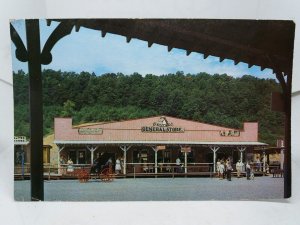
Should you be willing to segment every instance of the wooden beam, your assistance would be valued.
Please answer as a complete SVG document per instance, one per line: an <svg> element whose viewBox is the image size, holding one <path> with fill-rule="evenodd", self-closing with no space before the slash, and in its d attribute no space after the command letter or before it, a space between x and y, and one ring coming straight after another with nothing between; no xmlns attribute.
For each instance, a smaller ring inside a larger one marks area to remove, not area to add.
<svg viewBox="0 0 300 225"><path fill-rule="evenodd" d="M29 97L30 119L30 135L31 139L30 144L30 165L31 173L30 177L31 181L31 201L44 201L44 191L43 168L43 110L42 89L41 58L40 40L39 19L30 19L25 21L27 39L28 59L29 87Z"/></svg>
<svg viewBox="0 0 300 225"><path fill-rule="evenodd" d="M174 47L168 46L168 52L170 52L173 48Z"/></svg>
<svg viewBox="0 0 300 225"><path fill-rule="evenodd" d="M149 42L148 40L148 47L150 48L153 44L153 42Z"/></svg>
<svg viewBox="0 0 300 225"><path fill-rule="evenodd" d="M191 53L191 51L187 50L186 53L186 54L188 57Z"/></svg>
<svg viewBox="0 0 300 225"><path fill-rule="evenodd" d="M50 26L51 24L51 20L49 19L46 20L47 26Z"/></svg>
<svg viewBox="0 0 300 225"><path fill-rule="evenodd" d="M75 30L77 33L80 29L80 25L75 25Z"/></svg>
<svg viewBox="0 0 300 225"><path fill-rule="evenodd" d="M107 32L102 30L101 33L102 38L104 38L106 36Z"/></svg>
<svg viewBox="0 0 300 225"><path fill-rule="evenodd" d="M126 42L129 43L130 42L132 38L130 37L126 37Z"/></svg>

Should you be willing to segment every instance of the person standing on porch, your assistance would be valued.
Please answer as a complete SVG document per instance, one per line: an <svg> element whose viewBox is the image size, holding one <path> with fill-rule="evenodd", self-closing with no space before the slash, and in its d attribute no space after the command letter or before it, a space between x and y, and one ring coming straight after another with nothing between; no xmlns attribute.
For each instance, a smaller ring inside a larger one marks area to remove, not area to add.
<svg viewBox="0 0 300 225"><path fill-rule="evenodd" d="M217 169L218 178L219 176L220 178L220 166L221 164L220 159L218 159L216 167L217 166L216 170Z"/></svg>
<svg viewBox="0 0 300 225"><path fill-rule="evenodd" d="M232 169L231 161L228 159L226 167L227 169L227 180L230 181L231 181L231 174L233 167Z"/></svg>
<svg viewBox="0 0 300 225"><path fill-rule="evenodd" d="M224 163L223 161L220 162L219 171L219 177L220 181L222 179L224 179L224 172L225 168Z"/></svg>
<svg viewBox="0 0 300 225"><path fill-rule="evenodd" d="M119 158L117 158L115 164L115 172L116 174L120 174L121 170L121 162Z"/></svg>
<svg viewBox="0 0 300 225"><path fill-rule="evenodd" d="M241 171L242 171L243 164L239 159L237 163L236 163L237 177L238 178L240 178Z"/></svg>
<svg viewBox="0 0 300 225"><path fill-rule="evenodd" d="M251 167L249 162L247 162L246 167L246 174L247 180L250 180Z"/></svg>
<svg viewBox="0 0 300 225"><path fill-rule="evenodd" d="M177 157L176 162L176 171L177 173L181 172L181 161L179 157Z"/></svg>
<svg viewBox="0 0 300 225"><path fill-rule="evenodd" d="M256 164L256 171L261 171L261 162L259 157L257 157Z"/></svg>
<svg viewBox="0 0 300 225"><path fill-rule="evenodd" d="M67 172L74 172L73 162L71 158L70 157L67 163L68 164L67 168Z"/></svg>

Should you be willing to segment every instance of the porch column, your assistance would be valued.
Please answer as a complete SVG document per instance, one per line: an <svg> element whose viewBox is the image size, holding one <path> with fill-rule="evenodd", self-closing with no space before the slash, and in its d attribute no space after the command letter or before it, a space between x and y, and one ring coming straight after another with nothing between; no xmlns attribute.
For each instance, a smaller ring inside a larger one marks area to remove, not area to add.
<svg viewBox="0 0 300 225"><path fill-rule="evenodd" d="M60 169L60 165L61 167L60 162L60 155L61 151L66 147L64 146L58 146L58 174L61 174L60 171L61 173Z"/></svg>
<svg viewBox="0 0 300 225"><path fill-rule="evenodd" d="M263 152L263 171L265 174L266 170L266 158L265 149Z"/></svg>
<svg viewBox="0 0 300 225"><path fill-rule="evenodd" d="M187 172L187 153L185 150L184 154L185 158L184 164L185 170L184 170L186 174Z"/></svg>
<svg viewBox="0 0 300 225"><path fill-rule="evenodd" d="M98 149L99 146L86 146L87 148L91 153L91 165L93 165L94 157L94 151Z"/></svg>
<svg viewBox="0 0 300 225"><path fill-rule="evenodd" d="M129 149L131 146L120 146L120 147L123 152L124 164L123 169L123 173L125 176L126 172L126 156L127 154L126 153Z"/></svg>
<svg viewBox="0 0 300 225"><path fill-rule="evenodd" d="M157 150L158 152L157 146L152 147L153 151L154 149L155 155L155 174L157 174L157 166L158 168L157 161Z"/></svg>
<svg viewBox="0 0 300 225"><path fill-rule="evenodd" d="M283 170L284 166L284 149L282 148L280 152L280 169Z"/></svg>
<svg viewBox="0 0 300 225"><path fill-rule="evenodd" d="M219 149L221 147L211 146L210 147L210 148L213 152L213 171L215 174L216 170L216 153Z"/></svg>
<svg viewBox="0 0 300 225"><path fill-rule="evenodd" d="M239 149L240 155L240 161L243 162L243 153L246 149L246 147L237 147L238 151Z"/></svg>

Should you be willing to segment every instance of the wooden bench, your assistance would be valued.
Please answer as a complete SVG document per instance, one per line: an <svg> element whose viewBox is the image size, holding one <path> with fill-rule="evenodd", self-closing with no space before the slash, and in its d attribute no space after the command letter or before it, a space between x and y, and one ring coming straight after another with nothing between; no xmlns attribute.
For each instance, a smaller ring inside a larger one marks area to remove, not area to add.
<svg viewBox="0 0 300 225"><path fill-rule="evenodd" d="M284 171L281 169L272 169L271 172L274 178L277 177L283 177L284 175Z"/></svg>

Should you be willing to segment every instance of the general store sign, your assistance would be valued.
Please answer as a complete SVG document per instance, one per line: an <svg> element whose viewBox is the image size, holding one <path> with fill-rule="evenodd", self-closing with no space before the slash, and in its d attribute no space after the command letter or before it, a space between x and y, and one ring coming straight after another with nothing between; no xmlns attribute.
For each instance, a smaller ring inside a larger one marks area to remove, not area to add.
<svg viewBox="0 0 300 225"><path fill-rule="evenodd" d="M98 135L103 133L103 129L99 128L79 128L78 131L79 134L82 135Z"/></svg>
<svg viewBox="0 0 300 225"><path fill-rule="evenodd" d="M143 126L141 129L142 132L146 132L161 133L180 133L184 132L184 129L180 127L175 127L172 125L174 124L167 121L166 117L161 117L158 121L153 123L153 126Z"/></svg>

